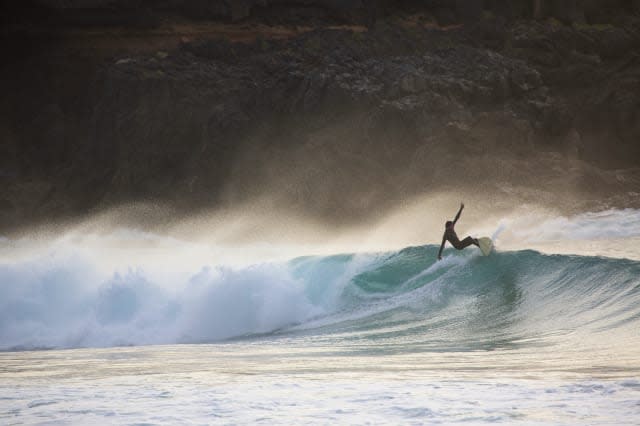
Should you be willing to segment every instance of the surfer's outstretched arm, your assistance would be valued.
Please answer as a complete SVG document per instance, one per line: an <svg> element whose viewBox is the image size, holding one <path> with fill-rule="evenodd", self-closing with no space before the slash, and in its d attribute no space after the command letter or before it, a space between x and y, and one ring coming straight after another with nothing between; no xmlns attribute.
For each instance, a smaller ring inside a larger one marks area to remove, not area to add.
<svg viewBox="0 0 640 426"><path fill-rule="evenodd" d="M446 241L446 236L443 236L443 238L439 251L438 256L438 260L440 260L443 258L441 257Z"/></svg>
<svg viewBox="0 0 640 426"><path fill-rule="evenodd" d="M458 220L459 219L463 209L464 209L464 203L461 203L461 204L460 208L453 221L453 225L455 225Z"/></svg>

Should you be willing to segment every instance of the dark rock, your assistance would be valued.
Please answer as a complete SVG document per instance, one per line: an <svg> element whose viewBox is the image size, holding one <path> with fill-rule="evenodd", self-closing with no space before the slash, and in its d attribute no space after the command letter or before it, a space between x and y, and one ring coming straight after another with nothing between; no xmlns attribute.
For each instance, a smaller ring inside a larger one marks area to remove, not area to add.
<svg viewBox="0 0 640 426"><path fill-rule="evenodd" d="M590 29L588 32L591 37L595 40L597 40L596 46L596 53L602 57L609 58L613 58L625 56L632 50L640 47L640 40L625 30L617 28L604 28L602 29Z"/></svg>
<svg viewBox="0 0 640 426"><path fill-rule="evenodd" d="M495 14L504 17L511 20L514 16L514 2L507 0L492 0L488 2L489 4L489 9Z"/></svg>
<svg viewBox="0 0 640 426"><path fill-rule="evenodd" d="M483 0L455 0L455 7L457 15L460 20L465 23L471 23L476 22L482 18L483 10Z"/></svg>
<svg viewBox="0 0 640 426"><path fill-rule="evenodd" d="M6 199L0 199L0 213L11 213L15 211L15 207L11 201Z"/></svg>
<svg viewBox="0 0 640 426"><path fill-rule="evenodd" d="M509 75L509 80L512 92L517 95L521 95L539 88L543 85L540 75L536 70L524 66L522 67L513 67Z"/></svg>
<svg viewBox="0 0 640 426"><path fill-rule="evenodd" d="M640 156L640 54L637 19L630 15L620 24L592 25L592 8L571 2L554 11L549 2L486 2L462 1L454 2L432 1L377 4L392 11L447 11L438 22L465 24L445 29L405 24L405 13L380 22L368 31L328 30L324 24L366 22L368 2L296 1L217 2L194 2L188 6L229 22L243 20L237 27L252 33L259 32L254 22L310 22L319 28L273 40L260 33L255 42L235 43L224 38L187 40L174 47L155 47L144 54L132 49L87 66L88 58L69 48L0 69L4 97L0 102L0 137L7 142L1 149L0 172L11 173L0 190L0 199L11 202L10 216L43 211L78 212L139 200L166 202L187 209L241 202L273 190L278 201L317 215L359 217L394 200L375 188L407 198L428 188L490 178L517 180L519 167L563 170L567 161L612 168L637 167ZM467 164L491 157L506 159L499 172L488 159L487 169L457 176L441 167L443 161ZM164 6L185 12L182 1L163 1ZM529 14L543 14L537 22L521 18ZM564 16L565 23L547 17Z"/></svg>
<svg viewBox="0 0 640 426"><path fill-rule="evenodd" d="M438 7L433 12L436 19L439 25L446 26L453 25L458 23L456 15L452 9L448 7Z"/></svg>
<svg viewBox="0 0 640 426"><path fill-rule="evenodd" d="M585 22L584 9L578 0L565 0L559 1L549 2L551 6L551 15L566 23L580 23Z"/></svg>

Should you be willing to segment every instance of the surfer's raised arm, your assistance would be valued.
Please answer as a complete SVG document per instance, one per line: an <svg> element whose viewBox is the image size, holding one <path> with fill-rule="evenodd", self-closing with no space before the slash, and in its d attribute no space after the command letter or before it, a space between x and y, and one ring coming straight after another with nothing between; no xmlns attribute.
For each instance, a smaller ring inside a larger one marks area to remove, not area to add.
<svg viewBox="0 0 640 426"><path fill-rule="evenodd" d="M461 203L461 204L460 208L453 221L453 225L455 225L458 220L459 219L463 209L464 209L464 203Z"/></svg>

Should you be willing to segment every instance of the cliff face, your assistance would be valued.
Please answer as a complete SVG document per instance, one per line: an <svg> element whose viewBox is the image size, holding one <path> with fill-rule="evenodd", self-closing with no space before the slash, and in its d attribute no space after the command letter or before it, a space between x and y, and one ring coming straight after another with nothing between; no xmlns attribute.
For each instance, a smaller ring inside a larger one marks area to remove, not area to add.
<svg viewBox="0 0 640 426"><path fill-rule="evenodd" d="M390 15L390 3L379 2L363 11L363 2L307 1L248 1L232 3L243 10L233 12L223 0L199 3L222 21L193 21L163 17L153 29L51 30L21 27L4 40L12 59L1 69L6 97L0 102L2 135L0 215L4 229L42 218L56 218L137 200L167 202L186 209L229 205L266 194L291 207L330 220L361 217L430 190L462 188L498 193L513 192L524 201L560 202L569 194L630 205L639 187L640 150L640 20L632 13L637 2L619 2L616 14L609 11L604 24L602 2L502 2L397 2ZM118 9L118 3L109 2L113 15L146 7L151 15L171 10L189 14L180 1L156 2L154 10L141 0ZM74 9L74 2L43 2L59 11Z"/></svg>

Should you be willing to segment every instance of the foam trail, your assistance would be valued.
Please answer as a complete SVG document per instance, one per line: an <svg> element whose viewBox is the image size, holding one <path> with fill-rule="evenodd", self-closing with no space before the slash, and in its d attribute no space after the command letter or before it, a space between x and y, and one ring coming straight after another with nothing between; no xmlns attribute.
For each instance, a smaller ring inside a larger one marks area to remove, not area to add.
<svg viewBox="0 0 640 426"><path fill-rule="evenodd" d="M548 218L536 227L523 227L513 231L519 236L531 242L537 242L553 240L589 240L640 237L640 210L626 209L624 210L610 210L593 213L586 213L571 217L560 217Z"/></svg>
<svg viewBox="0 0 640 426"><path fill-rule="evenodd" d="M591 212L570 216L558 216L537 213L523 214L501 220L498 229L494 232L494 236L499 242L501 248L507 250L534 249L549 253L619 257L640 260L640 210L632 209L626 209L620 210L614 209L597 212Z"/></svg>
<svg viewBox="0 0 640 426"><path fill-rule="evenodd" d="M410 286L415 283L420 281L426 277L427 277L438 272L443 272L448 269L454 266L458 266L462 265L469 260L465 257L449 255L450 256L444 256L442 260L434 263L416 275L408 279L405 284L406 286Z"/></svg>
<svg viewBox="0 0 640 426"><path fill-rule="evenodd" d="M500 235L507 227L507 225L503 222L505 221L501 221L498 226L498 227L492 234L491 238L495 245Z"/></svg>

